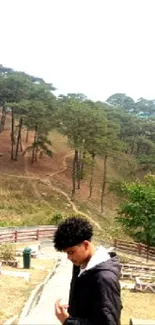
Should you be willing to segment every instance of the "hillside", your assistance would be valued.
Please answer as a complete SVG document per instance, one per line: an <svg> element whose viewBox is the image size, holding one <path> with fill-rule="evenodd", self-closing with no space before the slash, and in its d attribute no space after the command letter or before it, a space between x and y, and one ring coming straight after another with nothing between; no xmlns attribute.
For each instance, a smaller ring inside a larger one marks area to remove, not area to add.
<svg viewBox="0 0 155 325"><path fill-rule="evenodd" d="M89 168L82 182L80 190L76 190L76 195L73 203L70 199L71 195L72 177L72 162L73 150L68 146L67 139L56 131L50 133L52 144L53 158L45 156L32 165L31 162L30 153L27 152L24 156L20 155L19 161L10 161L10 118L8 115L5 131L0 134L0 181L0 222L1 226L6 225L24 225L45 224L52 223L52 213L59 212L67 214L80 211L87 214L97 224L96 228L98 236L102 233L103 238L111 239L111 236L123 236L122 232L118 226L113 227L114 219L119 201L117 197L112 192L108 191L105 200L105 206L104 213L100 215L100 197L103 163L102 159L97 159L97 165L95 169L93 195L90 201L88 198L89 190ZM120 173L121 169L121 158L119 164L109 161L108 172L108 180L125 177ZM29 133L29 142L26 143L25 131L23 131L22 138L22 144L24 149L29 145L34 132ZM123 161L124 167L125 174L125 165Z"/></svg>

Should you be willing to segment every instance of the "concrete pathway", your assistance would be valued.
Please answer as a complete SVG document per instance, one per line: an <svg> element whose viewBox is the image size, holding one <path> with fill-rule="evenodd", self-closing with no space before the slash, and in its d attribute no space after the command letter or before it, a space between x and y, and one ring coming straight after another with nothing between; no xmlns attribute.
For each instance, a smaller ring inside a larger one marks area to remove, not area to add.
<svg viewBox="0 0 155 325"><path fill-rule="evenodd" d="M55 274L48 282L44 288L39 301L38 305L34 308L30 314L19 322L20 325L55 325L60 324L60 323L55 316L54 309L54 304L57 299L62 298L64 303L68 303L68 295L70 286L70 282L72 273L72 264L69 260L68 262L66 255L62 254L61 256L61 260L60 264L57 269Z"/></svg>

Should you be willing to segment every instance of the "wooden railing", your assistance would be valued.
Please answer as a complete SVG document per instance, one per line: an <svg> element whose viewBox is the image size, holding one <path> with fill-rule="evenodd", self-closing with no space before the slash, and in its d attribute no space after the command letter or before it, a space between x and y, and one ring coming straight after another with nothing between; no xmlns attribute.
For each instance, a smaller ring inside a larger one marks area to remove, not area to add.
<svg viewBox="0 0 155 325"><path fill-rule="evenodd" d="M54 233L57 228L55 226L39 227L39 226L35 228L28 228L27 226L25 230L24 228L18 229L10 229L9 231L9 227L7 230L0 230L0 243L15 242L33 241L38 240L49 239L53 239Z"/></svg>
<svg viewBox="0 0 155 325"><path fill-rule="evenodd" d="M146 257L148 259L150 258L155 259L155 247L150 247L141 243L134 242L121 240L117 239L115 239L114 242L114 246L115 248L120 250L126 252L138 255L144 257Z"/></svg>

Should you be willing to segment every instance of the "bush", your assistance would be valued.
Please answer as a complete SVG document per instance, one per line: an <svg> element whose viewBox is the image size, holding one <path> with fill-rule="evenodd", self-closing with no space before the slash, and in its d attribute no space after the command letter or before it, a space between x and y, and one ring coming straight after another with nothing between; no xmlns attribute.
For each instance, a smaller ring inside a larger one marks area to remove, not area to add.
<svg viewBox="0 0 155 325"><path fill-rule="evenodd" d="M5 261L14 260L15 258L15 251L13 245L9 243L5 244L1 244L0 247L0 259Z"/></svg>
<svg viewBox="0 0 155 325"><path fill-rule="evenodd" d="M8 227L9 226L8 222L4 220L0 220L0 227Z"/></svg>
<svg viewBox="0 0 155 325"><path fill-rule="evenodd" d="M126 199L127 200L120 204L119 214L117 219L130 235L132 235L135 240L143 243L149 246L155 246L155 221L154 223L155 217L155 177L152 175L146 175L144 182L137 181L130 183L123 182L122 187L122 192Z"/></svg>
<svg viewBox="0 0 155 325"><path fill-rule="evenodd" d="M63 213L57 212L55 213L54 213L51 220L51 224L58 225L62 220L63 222L63 220L65 217L65 215L61 214Z"/></svg>

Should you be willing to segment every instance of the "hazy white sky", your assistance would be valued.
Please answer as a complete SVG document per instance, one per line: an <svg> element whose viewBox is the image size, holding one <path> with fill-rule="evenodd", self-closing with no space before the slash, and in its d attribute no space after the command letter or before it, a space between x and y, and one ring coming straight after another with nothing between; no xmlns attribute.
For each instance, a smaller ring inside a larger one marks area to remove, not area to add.
<svg viewBox="0 0 155 325"><path fill-rule="evenodd" d="M136 99L140 97L155 99L155 0L0 0L0 63L7 66L41 77L50 82L57 88L59 93L76 92L81 92L85 94L90 98L94 100L105 100L107 97L116 92L124 92Z"/></svg>

